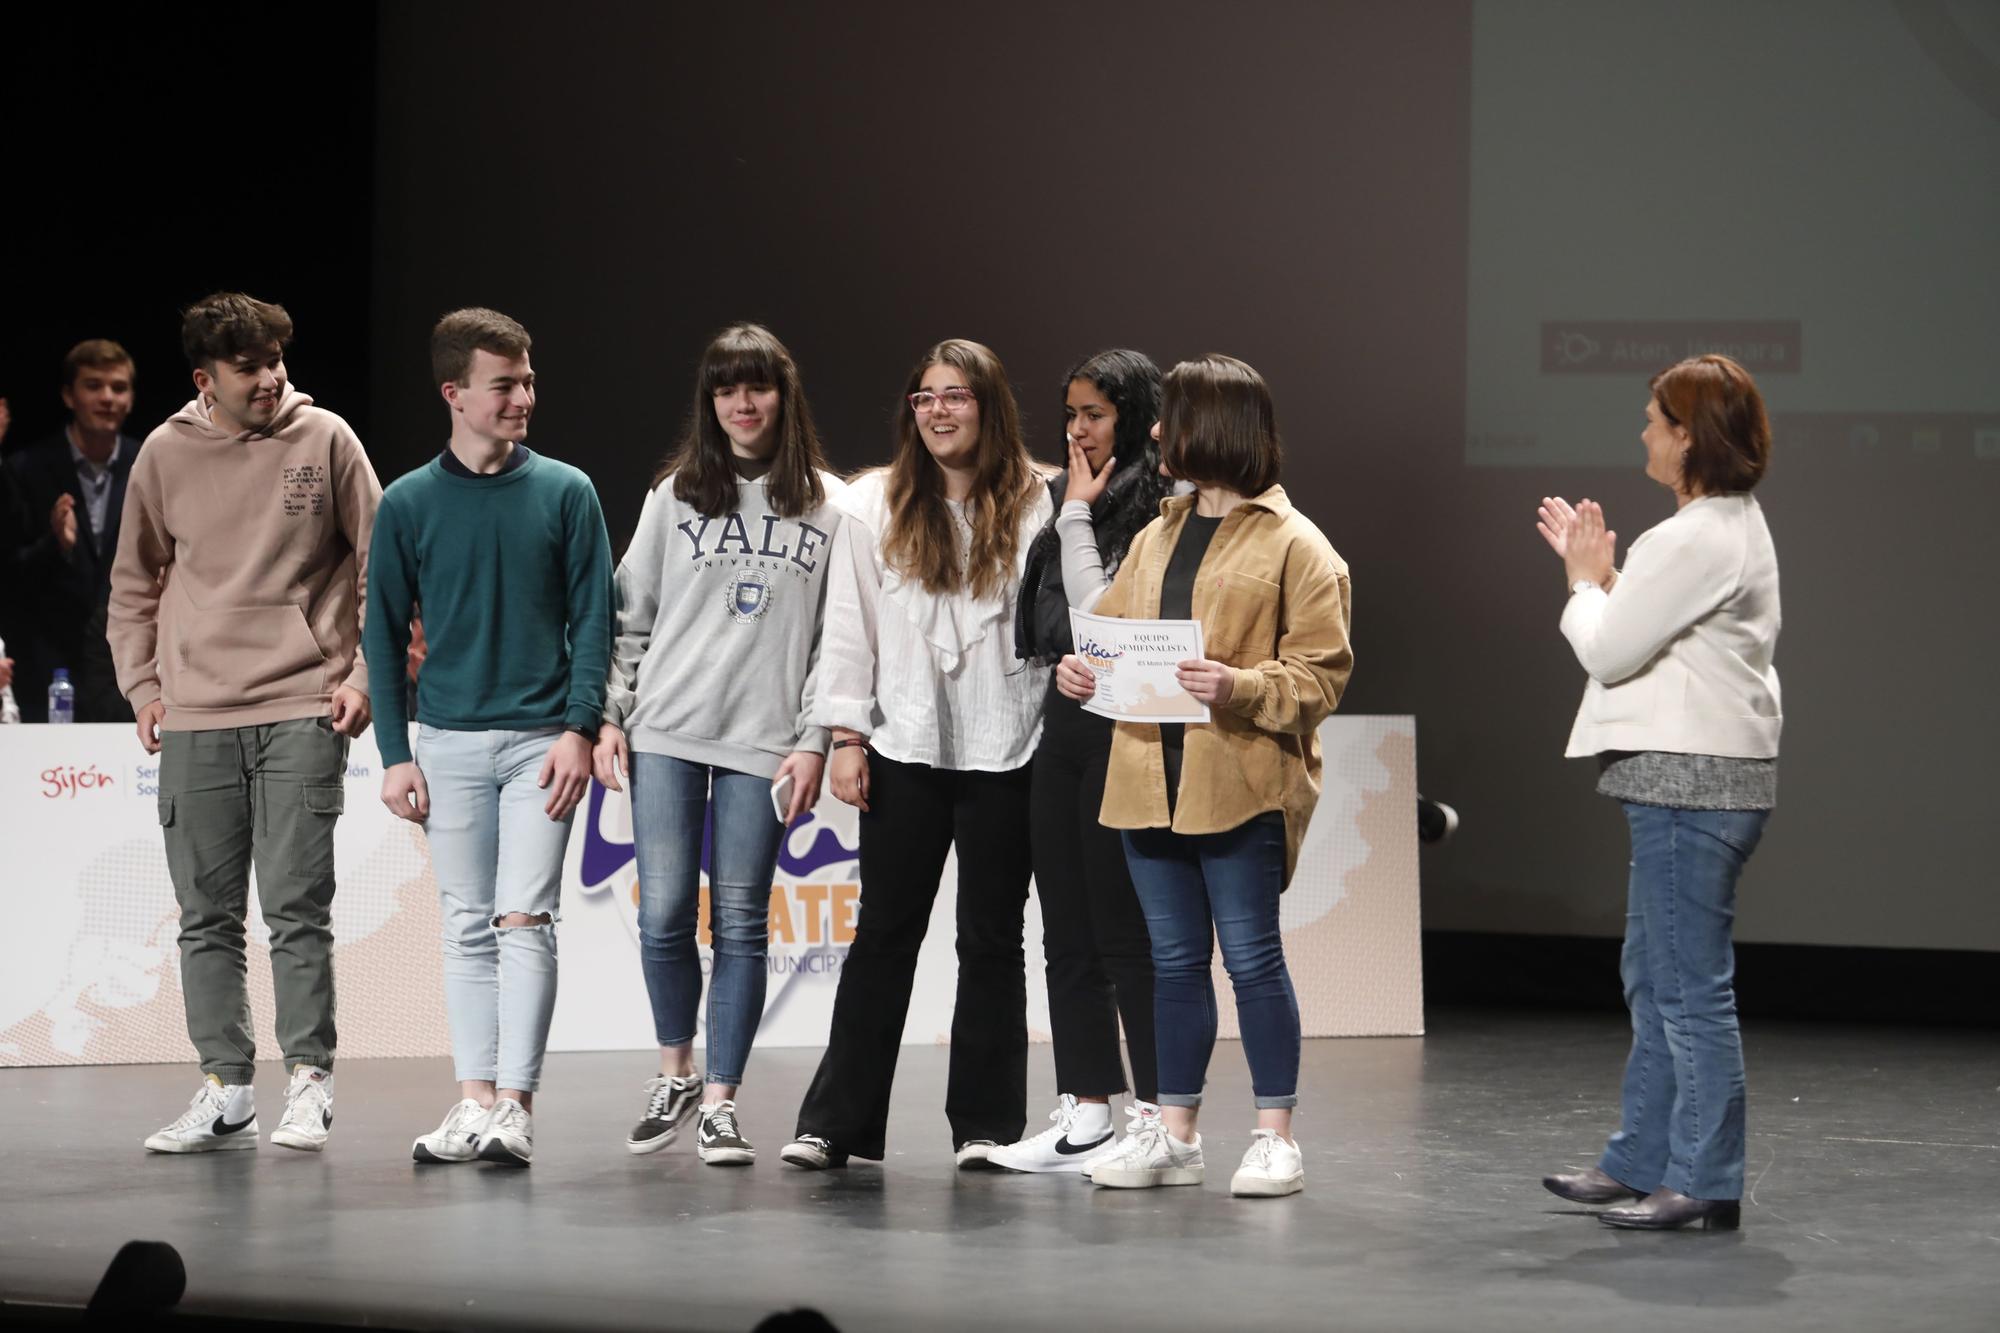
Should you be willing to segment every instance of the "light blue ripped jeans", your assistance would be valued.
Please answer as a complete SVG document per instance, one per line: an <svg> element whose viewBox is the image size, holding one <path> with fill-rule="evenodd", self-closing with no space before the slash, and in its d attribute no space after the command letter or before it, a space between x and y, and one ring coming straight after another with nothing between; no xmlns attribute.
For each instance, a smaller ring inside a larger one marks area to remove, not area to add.
<svg viewBox="0 0 2000 1333"><path fill-rule="evenodd" d="M456 731L419 726L414 755L429 789L430 811L425 827L440 902L446 1006L457 1079L528 1091L536 1090L557 992L556 921L559 917L561 875L572 820L552 821L544 811L548 793L537 785L541 768L561 729ZM511 912L551 918L547 925L500 927L494 923Z"/></svg>

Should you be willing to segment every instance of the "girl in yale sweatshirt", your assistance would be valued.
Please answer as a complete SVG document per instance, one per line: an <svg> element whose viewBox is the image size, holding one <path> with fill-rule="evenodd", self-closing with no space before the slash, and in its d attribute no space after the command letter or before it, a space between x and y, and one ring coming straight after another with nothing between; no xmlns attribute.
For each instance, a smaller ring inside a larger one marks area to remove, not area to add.
<svg viewBox="0 0 2000 1333"><path fill-rule="evenodd" d="M736 1121L735 1099L765 1002L770 892L781 839L790 822L816 805L828 733L808 723L840 481L827 470L795 363L783 343L761 326L740 323L718 333L701 357L692 409L680 443L647 496L635 536L617 571L618 629L595 765L598 779L614 791L629 774L639 875L642 964L661 1052L660 1074L645 1083L645 1112L626 1140L632 1153L653 1153L674 1141L683 1122L700 1106L696 1151L710 1164L748 1164L755 1154ZM711 804L715 818L709 870L714 961L706 1029L706 1085L691 1056L703 978L696 943L704 819ZM774 816L773 783L785 801L785 822Z"/></svg>

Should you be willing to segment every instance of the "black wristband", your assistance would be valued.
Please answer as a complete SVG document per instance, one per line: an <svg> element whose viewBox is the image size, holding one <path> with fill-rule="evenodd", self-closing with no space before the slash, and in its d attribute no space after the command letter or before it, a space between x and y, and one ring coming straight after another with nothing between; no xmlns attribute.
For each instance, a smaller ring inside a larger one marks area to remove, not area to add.
<svg viewBox="0 0 2000 1333"><path fill-rule="evenodd" d="M580 736L594 744L599 736L597 730L581 724L566 725L566 730Z"/></svg>
<svg viewBox="0 0 2000 1333"><path fill-rule="evenodd" d="M833 741L831 749L836 751L843 748L852 747L857 747L867 748L867 740L860 738L844 738Z"/></svg>

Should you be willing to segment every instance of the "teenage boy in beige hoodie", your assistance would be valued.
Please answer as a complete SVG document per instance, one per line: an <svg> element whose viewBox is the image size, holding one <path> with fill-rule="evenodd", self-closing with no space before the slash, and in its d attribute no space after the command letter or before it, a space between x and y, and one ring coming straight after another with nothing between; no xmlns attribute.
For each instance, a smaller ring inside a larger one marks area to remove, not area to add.
<svg viewBox="0 0 2000 1333"><path fill-rule="evenodd" d="M291 1077L274 1143L311 1152L323 1148L332 1122L332 1066L336 1043L330 911L334 888L334 825L342 810L348 743L369 724L368 678L359 647L367 550L381 488L360 442L345 422L289 386L283 355L294 325L282 307L224 292L191 306L181 328L197 395L151 435L131 471L111 581L108 635L121 689L134 708L141 745L160 756L159 809L169 870L181 911L181 978L189 1032L206 1078L185 1114L144 1141L156 1153L256 1147L253 1089L255 1046L246 991L245 920L252 863L270 941L279 1040Z"/></svg>

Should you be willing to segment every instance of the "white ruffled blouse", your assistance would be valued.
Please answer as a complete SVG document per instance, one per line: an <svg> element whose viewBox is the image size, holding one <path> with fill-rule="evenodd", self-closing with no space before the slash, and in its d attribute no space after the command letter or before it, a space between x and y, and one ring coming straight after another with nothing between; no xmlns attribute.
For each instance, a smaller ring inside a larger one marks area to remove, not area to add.
<svg viewBox="0 0 2000 1333"><path fill-rule="evenodd" d="M815 694L809 717L814 725L847 728L869 737L872 748L891 760L953 770L1008 771L1029 763L1040 737L1042 704L1050 670L1015 658L1013 625L1019 578L1030 543L1052 512L1045 487L1038 487L1019 534L1014 575L998 596L976 599L968 590L939 595L885 567L880 544L887 525L886 470L858 476L837 501L845 516L835 537ZM970 527L961 523L961 541L969 541Z"/></svg>

